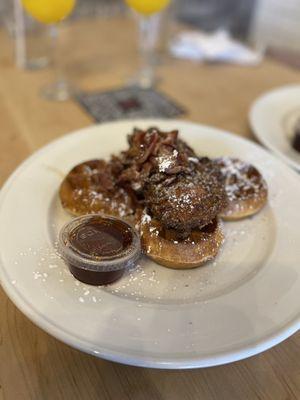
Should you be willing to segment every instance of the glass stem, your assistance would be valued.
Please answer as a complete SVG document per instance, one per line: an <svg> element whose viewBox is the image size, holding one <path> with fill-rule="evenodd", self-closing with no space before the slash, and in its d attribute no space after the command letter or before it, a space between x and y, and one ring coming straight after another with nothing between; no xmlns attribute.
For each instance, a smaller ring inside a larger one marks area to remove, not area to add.
<svg viewBox="0 0 300 400"><path fill-rule="evenodd" d="M51 49L52 59L52 64L54 73L54 77L55 83L64 85L63 84L65 83L65 79L63 71L60 63L60 59L58 41L59 30L57 24L50 26Z"/></svg>
<svg viewBox="0 0 300 400"><path fill-rule="evenodd" d="M64 101L69 99L74 93L73 89L65 78L61 62L61 55L59 50L58 41L58 29L57 25L52 25L50 28L51 45L52 61L54 76L55 81L51 84L43 88L41 93L44 98L48 100L57 101Z"/></svg>
<svg viewBox="0 0 300 400"><path fill-rule="evenodd" d="M140 86L145 87L150 87L154 84L155 80L155 51L159 36L160 18L160 14L156 14L148 16L139 16L139 48L141 61L139 81Z"/></svg>

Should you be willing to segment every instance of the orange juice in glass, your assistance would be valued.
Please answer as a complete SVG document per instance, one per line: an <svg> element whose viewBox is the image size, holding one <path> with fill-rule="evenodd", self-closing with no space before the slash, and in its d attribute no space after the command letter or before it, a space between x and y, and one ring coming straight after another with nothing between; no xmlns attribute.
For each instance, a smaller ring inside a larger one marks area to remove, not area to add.
<svg viewBox="0 0 300 400"><path fill-rule="evenodd" d="M74 8L77 0L21 0L24 8L32 17L41 23L51 25L51 34L53 45L53 54L56 54L57 42L57 27L59 23L70 15ZM60 68L58 68L58 56L53 56L53 62L57 75L57 81L53 84L43 89L42 93L45 98L52 100L63 101L69 98L72 93L72 90L70 86L64 78Z"/></svg>
<svg viewBox="0 0 300 400"><path fill-rule="evenodd" d="M145 88L152 87L155 82L155 75L154 66L155 62L154 58L155 54L154 53L159 34L159 28L160 22L159 13L165 9L169 4L171 0L125 0L130 7L138 13L139 19L139 45L141 57L141 67L137 76L133 79L132 83Z"/></svg>
<svg viewBox="0 0 300 400"><path fill-rule="evenodd" d="M167 7L170 2L170 0L126 0L126 3L132 8L136 11L144 15L150 15L161 11L165 8Z"/></svg>

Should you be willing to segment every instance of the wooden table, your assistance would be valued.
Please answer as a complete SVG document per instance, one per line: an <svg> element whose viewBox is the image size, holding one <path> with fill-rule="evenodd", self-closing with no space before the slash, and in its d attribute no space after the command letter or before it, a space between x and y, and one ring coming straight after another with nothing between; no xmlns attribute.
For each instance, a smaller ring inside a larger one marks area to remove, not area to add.
<svg viewBox="0 0 300 400"><path fill-rule="evenodd" d="M80 400L93 399L139 400L250 399L265 399L276 400L300 398L300 334L295 335L276 347L260 355L229 365L207 369L187 371L163 371L130 367L109 362L84 354L61 343L35 326L17 310L0 287L0 400ZM252 101L263 92L277 86L300 81L299 72L267 60L258 68L248 68L229 66L204 66L182 61L166 60L160 71L161 79L160 89L185 106L188 111L187 119L223 128L245 137L252 138L247 119L247 114ZM0 150L0 183L4 181L22 160L44 144L70 131L90 125L94 122L73 100L62 104L43 101L38 94L38 89L51 78L48 70L32 72L19 71L12 65L11 44L5 32L0 32ZM120 86L130 74L136 64L133 23L125 20L111 21L78 22L64 29L63 40L68 47L69 73L83 89L106 89Z"/></svg>

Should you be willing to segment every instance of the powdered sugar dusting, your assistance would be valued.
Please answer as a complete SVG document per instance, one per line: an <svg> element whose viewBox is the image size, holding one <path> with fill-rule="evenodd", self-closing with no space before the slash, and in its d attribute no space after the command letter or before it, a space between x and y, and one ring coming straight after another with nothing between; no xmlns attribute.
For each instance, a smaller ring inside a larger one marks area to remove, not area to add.
<svg viewBox="0 0 300 400"><path fill-rule="evenodd" d="M260 196L262 190L266 190L266 183L261 175L257 169L251 165L244 162L240 160L227 157L222 158L215 160L221 167L221 172L225 179L225 185L226 191L229 201L244 200Z"/></svg>
<svg viewBox="0 0 300 400"><path fill-rule="evenodd" d="M159 157L159 163L158 168L159 166L159 172L165 172L172 164L172 160L167 158L161 157Z"/></svg>

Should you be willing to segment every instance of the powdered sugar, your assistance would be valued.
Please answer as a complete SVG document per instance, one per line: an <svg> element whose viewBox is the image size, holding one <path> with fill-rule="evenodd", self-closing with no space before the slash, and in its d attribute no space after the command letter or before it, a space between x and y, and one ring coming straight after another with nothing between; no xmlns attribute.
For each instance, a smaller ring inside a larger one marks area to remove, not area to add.
<svg viewBox="0 0 300 400"><path fill-rule="evenodd" d="M158 157L158 166L159 172L165 172L173 163L173 162L172 158L160 157Z"/></svg>
<svg viewBox="0 0 300 400"><path fill-rule="evenodd" d="M225 187L229 202L237 201L241 201L258 197L265 194L266 188L266 183L257 169L251 165L240 160L227 157L216 159L216 163L221 166L221 172L225 179Z"/></svg>
<svg viewBox="0 0 300 400"><path fill-rule="evenodd" d="M158 157L158 168L159 172L163 173L167 171L171 166L173 166L176 161L177 158L179 153L178 152L175 148L172 153L173 154L167 155L168 154Z"/></svg>

